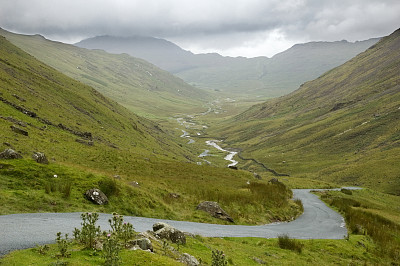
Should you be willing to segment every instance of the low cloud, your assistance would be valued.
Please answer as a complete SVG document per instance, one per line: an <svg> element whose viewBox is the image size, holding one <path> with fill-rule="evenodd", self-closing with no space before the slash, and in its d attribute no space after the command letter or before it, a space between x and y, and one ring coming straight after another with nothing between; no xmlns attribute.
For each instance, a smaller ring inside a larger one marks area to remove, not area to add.
<svg viewBox="0 0 400 266"><path fill-rule="evenodd" d="M356 0L352 1L342 0L333 1L309 0L221 0L217 1L211 0L196 1L184 0L148 0L144 1L130 0L87 0L83 1L75 0L32 0L28 1L15 0L0 2L0 27L16 32L30 34L41 34L51 39L69 42L74 42L84 38L100 35L130 36L135 35L145 35L165 38L176 42L185 48L200 51L218 51L224 54L253 56L258 55L269 55L286 49L296 42L316 41L321 40L331 41L346 39L352 41L384 36L396 30L400 24L400 2L396 0Z"/></svg>

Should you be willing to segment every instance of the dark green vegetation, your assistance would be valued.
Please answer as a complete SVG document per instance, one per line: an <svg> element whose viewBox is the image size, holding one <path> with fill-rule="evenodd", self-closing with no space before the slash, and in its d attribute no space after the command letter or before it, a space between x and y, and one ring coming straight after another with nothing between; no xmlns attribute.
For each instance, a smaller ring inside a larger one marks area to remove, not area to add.
<svg viewBox="0 0 400 266"><path fill-rule="evenodd" d="M1 97L0 108L1 114L0 123L1 151L10 147L21 153L25 159L1 161L0 178L1 214L21 212L44 211L74 211L95 210L101 212L111 212L116 211L122 214L185 220L212 222L221 222L194 208L203 200L220 200L224 209L239 223L252 224L280 220L291 219L299 213L299 206L288 200L290 196L286 189L276 185L268 185L263 180L254 185L255 189L247 188L246 182L254 177L248 172L208 166L199 166L194 163L197 157L184 147L181 139L170 137L156 124L137 116L118 104L106 98L92 88L68 77L47 66L8 42L5 38L0 38L0 79ZM95 187L102 189L110 198L110 204L103 206L95 206L82 196L86 190ZM50 161L49 165L38 164L30 158L35 151L45 152ZM286 193L276 193L273 201L261 195L262 189ZM10 128L14 126L24 130L28 135L19 134ZM180 198L173 198L170 193L180 194ZM112 177L119 174L119 178Z"/></svg>
<svg viewBox="0 0 400 266"><path fill-rule="evenodd" d="M101 93L123 105L137 114L149 117L167 117L180 112L194 112L202 110L202 104L208 100L209 96L205 91L197 89L187 84L180 79L161 69L143 60L125 54L115 55L98 50L89 50L62 43L50 41L39 35L30 36L15 34L0 29L0 34L6 37L9 41L48 65L73 78L91 86Z"/></svg>
<svg viewBox="0 0 400 266"><path fill-rule="evenodd" d="M341 66L326 73L318 79L306 83L293 93L252 107L247 111L227 121L218 129L210 132L227 137L226 144L242 149L241 158L254 160L242 160L244 168L262 171L261 163L278 173L298 177L306 177L348 185L357 185L372 188L392 194L400 195L400 77L400 31L398 30L372 47Z"/></svg>
<svg viewBox="0 0 400 266"><path fill-rule="evenodd" d="M154 38L137 36L128 38L107 36L100 36L80 41L77 45L81 47L92 49L101 49L114 53L127 53L133 56L144 59L180 77L190 84L203 89L224 91L233 94L237 94L252 98L262 96L263 98L280 96L293 91L304 82L316 78L324 72L345 62L377 42L378 38L365 41L352 43L346 41L330 42L314 42L296 45L285 51L270 58L264 57L251 58L237 57L224 57L216 53L206 54L193 54L168 41Z"/></svg>

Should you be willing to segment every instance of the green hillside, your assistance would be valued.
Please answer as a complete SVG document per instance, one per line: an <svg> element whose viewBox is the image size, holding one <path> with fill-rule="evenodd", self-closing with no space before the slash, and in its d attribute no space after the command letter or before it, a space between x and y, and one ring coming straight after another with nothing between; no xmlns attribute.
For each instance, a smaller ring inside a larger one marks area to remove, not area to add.
<svg viewBox="0 0 400 266"><path fill-rule="evenodd" d="M124 54L115 55L99 50L89 50L66 44L50 41L39 35L30 36L15 34L0 29L0 35L4 36L14 44L43 62L53 67L59 71L94 88L106 96L114 100L140 115L150 117L166 117L182 112L192 112L203 110L202 104L209 100L209 96L205 91L197 89L187 84L182 80L143 60Z"/></svg>
<svg viewBox="0 0 400 266"><path fill-rule="evenodd" d="M219 134L228 137L226 141L232 146L242 149L242 158L253 158L279 173L287 174L298 177L309 177L351 185L371 187L393 194L400 195L400 87L400 29L372 47L341 66L329 71L316 80L305 83L296 91L288 95L254 106L234 119L226 122ZM249 169L258 166L250 161L244 161Z"/></svg>
<svg viewBox="0 0 400 266"><path fill-rule="evenodd" d="M263 223L278 219L287 220L299 214L299 206L289 200L292 194L286 188L263 181L255 182L251 189L244 189L248 180L255 177L247 172L196 164L197 156L190 153L185 147L186 140L170 137L157 124L137 116L130 111L102 95L91 87L65 76L13 45L4 38L0 36L0 153L9 147L17 151L24 157L17 160L0 160L0 214L24 212L98 211L111 213L115 211L123 214L218 223L222 221L196 209L197 204L205 200L218 201L237 223ZM101 188L109 198L110 203L104 206L94 205L84 198L83 193L90 188ZM34 152L44 152L50 161L48 165L38 164L31 157ZM264 196L267 190L274 199ZM178 197L171 197L174 192Z"/></svg>

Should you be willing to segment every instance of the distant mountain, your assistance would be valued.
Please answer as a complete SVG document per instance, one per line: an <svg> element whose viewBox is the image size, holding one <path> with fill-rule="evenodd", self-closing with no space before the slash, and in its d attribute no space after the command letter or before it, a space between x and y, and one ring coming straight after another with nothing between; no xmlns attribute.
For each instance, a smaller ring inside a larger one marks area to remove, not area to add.
<svg viewBox="0 0 400 266"><path fill-rule="evenodd" d="M149 37L132 37L128 38L107 36L101 36L84 40L76 44L77 46L92 49L101 49L114 53L127 53L146 60L180 77L189 83L202 89L220 90L233 93L239 93L248 95L269 97L278 96L291 92L306 81L316 78L328 70L340 65L377 42L380 39L373 39L352 43L346 41L330 42L314 42L303 44L298 44L287 50L271 58L263 57L250 58L238 57L225 57L218 54L193 54L166 40Z"/></svg>
<svg viewBox="0 0 400 266"><path fill-rule="evenodd" d="M0 29L0 35L4 36L11 42L42 61L69 76L93 87L100 92L139 114L148 117L170 116L179 113L203 110L202 105L211 98L205 91L189 85L179 78L143 60L124 54L120 55L110 54L103 51L94 51L58 42L50 41L39 35L30 36L15 34Z"/></svg>
<svg viewBox="0 0 400 266"><path fill-rule="evenodd" d="M280 173L285 173L299 177L311 177L344 184L372 187L394 194L400 195L400 44L400 29L370 48L339 67L325 73L319 78L304 84L297 90L290 94L255 106L225 124L220 134L229 137L225 140L238 148L244 149L241 156L254 158ZM295 46L292 50L298 49L302 49L302 46ZM309 44L305 46L317 46L321 44ZM337 43L340 47L343 43Z"/></svg>

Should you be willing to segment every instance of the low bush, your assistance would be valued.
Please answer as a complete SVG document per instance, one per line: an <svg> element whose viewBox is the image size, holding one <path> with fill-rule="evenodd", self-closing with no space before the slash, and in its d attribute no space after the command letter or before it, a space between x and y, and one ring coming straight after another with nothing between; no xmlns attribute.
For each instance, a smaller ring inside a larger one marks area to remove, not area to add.
<svg viewBox="0 0 400 266"><path fill-rule="evenodd" d="M278 236L278 244L281 249L286 249L294 251L300 254L304 245L298 241L299 240L289 238L289 236L285 234L283 235Z"/></svg>

